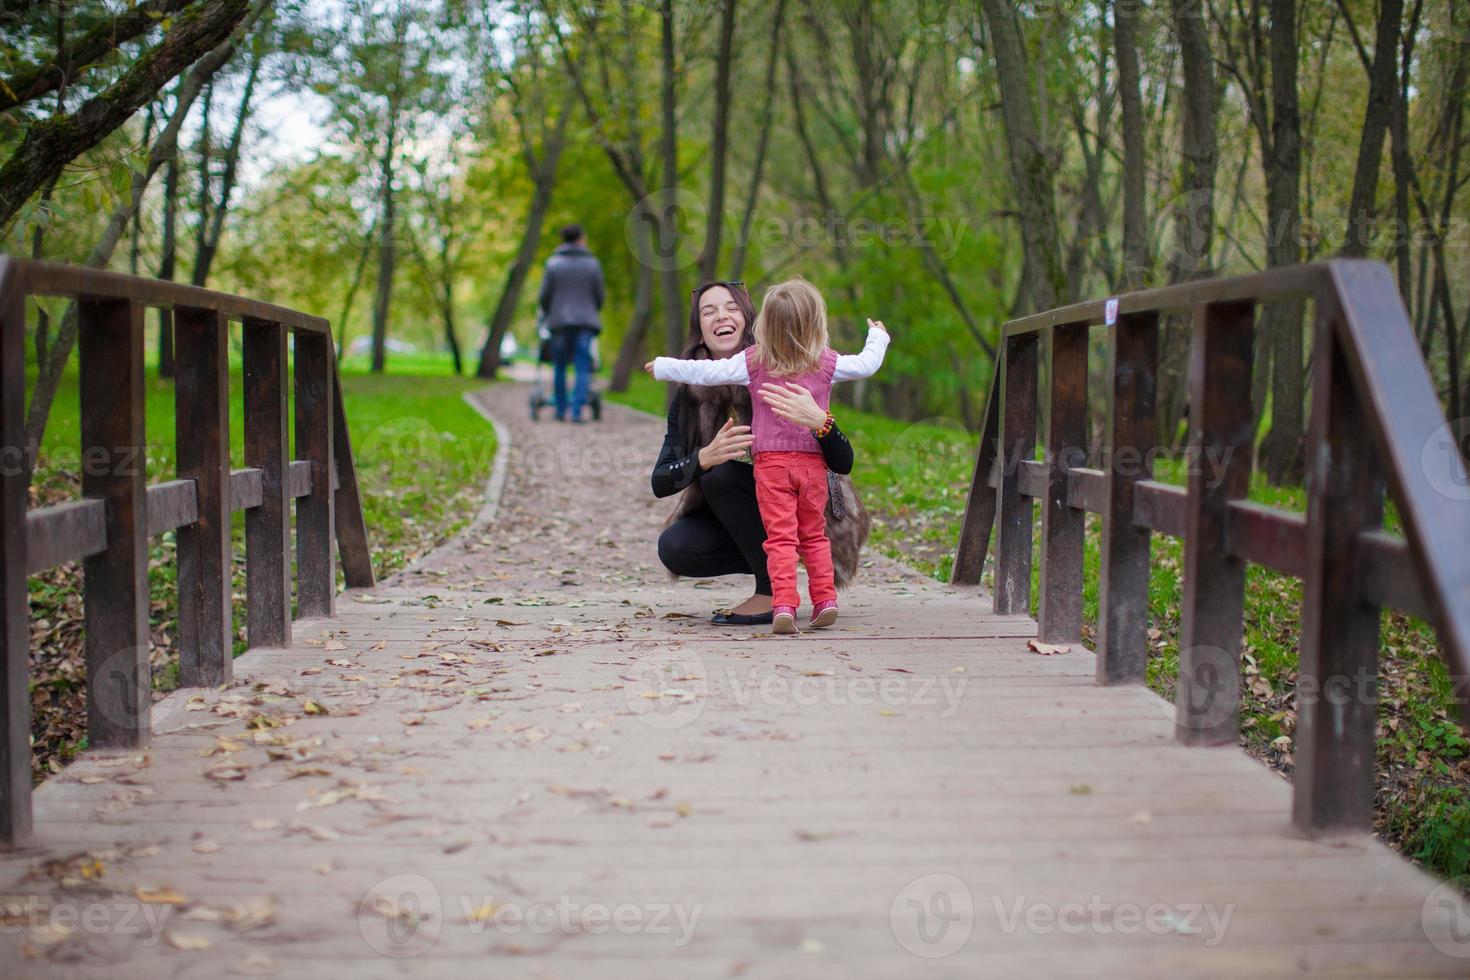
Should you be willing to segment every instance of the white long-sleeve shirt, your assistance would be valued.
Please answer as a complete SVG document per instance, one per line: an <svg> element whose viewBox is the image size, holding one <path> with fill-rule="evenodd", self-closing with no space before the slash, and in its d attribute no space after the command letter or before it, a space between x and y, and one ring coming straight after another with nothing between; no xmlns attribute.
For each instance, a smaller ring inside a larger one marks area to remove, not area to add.
<svg viewBox="0 0 1470 980"><path fill-rule="evenodd" d="M653 373L656 380L677 382L697 386L715 386L731 384L749 385L750 381L746 358L743 354L720 359L688 360L670 357L655 357ZM870 326L863 351L855 355L838 355L832 382L855 380L872 376L880 368L890 340L888 332Z"/></svg>

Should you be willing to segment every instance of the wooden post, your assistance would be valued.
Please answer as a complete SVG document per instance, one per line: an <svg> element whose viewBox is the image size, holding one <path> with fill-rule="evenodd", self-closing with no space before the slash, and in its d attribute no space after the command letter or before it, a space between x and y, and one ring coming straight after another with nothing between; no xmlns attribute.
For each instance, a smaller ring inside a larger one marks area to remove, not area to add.
<svg viewBox="0 0 1470 980"><path fill-rule="evenodd" d="M232 680L232 575L229 422L228 323L224 316L211 310L179 307L174 316L176 379L175 415L177 471L180 478L194 480L198 520L177 530L180 682L184 687L213 686Z"/></svg>
<svg viewBox="0 0 1470 980"><path fill-rule="evenodd" d="M246 465L260 469L262 476L262 503L246 512L247 589L247 642L250 647L283 647L291 644L288 467L286 364L286 331L280 324L247 318L243 325L245 444Z"/></svg>
<svg viewBox="0 0 1470 980"><path fill-rule="evenodd" d="M997 614L1030 614L1033 501L1020 493L1020 463L1031 459L1035 449L1039 334L1031 332L1004 338L1001 402L1003 409L999 423L997 444L1001 465L1001 475L996 490L996 550L993 612Z"/></svg>
<svg viewBox="0 0 1470 980"><path fill-rule="evenodd" d="M328 335L303 331L294 333L295 455L311 464L311 491L296 501L297 582L298 614L302 617L328 617L334 614L335 582L332 475L334 471L332 429L333 415L331 347Z"/></svg>
<svg viewBox="0 0 1470 980"><path fill-rule="evenodd" d="M1084 323L1059 326L1052 330L1047 373L1050 392L1046 442L1048 470L1047 494L1043 501L1042 524L1043 556L1040 577L1038 620L1040 638L1047 642L1070 643L1080 641L1082 622L1083 557L1086 512L1068 505L1068 475L1073 467L1085 466L1086 446L1088 324Z"/></svg>
<svg viewBox="0 0 1470 980"><path fill-rule="evenodd" d="M0 844L12 845L29 836L32 824L31 797L30 696L28 685L28 589L25 548L26 511L30 468L24 432L25 356L25 297L15 265L0 257L0 452L0 590L0 710L3 714L3 729L0 733Z"/></svg>
<svg viewBox="0 0 1470 980"><path fill-rule="evenodd" d="M1189 377L1191 411L1189 429L1190 461L1185 542L1182 629L1176 697L1176 738L1188 744L1234 744L1238 737L1239 659L1244 607L1245 561L1227 553L1228 501L1247 497L1253 445L1251 400L1241 394L1251 390L1254 307L1253 303L1203 304L1195 310Z"/></svg>
<svg viewBox="0 0 1470 980"><path fill-rule="evenodd" d="M350 588L371 588L375 582L350 437L343 405L341 386L334 358L328 358L332 373L333 435L335 466L338 478L333 517L345 583Z"/></svg>
<svg viewBox="0 0 1470 980"><path fill-rule="evenodd" d="M92 748L130 748L146 744L150 734L151 689L146 491L143 306L126 300L83 298L77 301L83 496L104 500L107 548L84 560L84 621L88 692L88 742Z"/></svg>
<svg viewBox="0 0 1470 980"><path fill-rule="evenodd" d="M1358 533L1381 526L1383 507L1383 481L1373 442L1371 420L1351 379L1332 311L1319 302L1315 331L1309 449L1307 540L1301 636L1293 816L1296 826L1312 834L1368 831L1372 824L1376 754L1376 661L1379 639L1380 609L1358 598L1353 543Z"/></svg>
<svg viewBox="0 0 1470 980"><path fill-rule="evenodd" d="M1152 453L1155 448L1156 379L1159 317L1156 312L1122 314L1110 331L1108 346L1109 395L1105 453L1107 497L1102 519L1097 650L1097 680L1099 684L1144 683L1148 651L1147 635L1150 531L1132 523L1136 482L1151 478Z"/></svg>
<svg viewBox="0 0 1470 980"><path fill-rule="evenodd" d="M996 496L988 481L996 458L996 444L999 414L999 393L1001 385L1000 366L997 362L988 394L971 486L968 495L950 578L951 584L972 586L980 583L995 518Z"/></svg>

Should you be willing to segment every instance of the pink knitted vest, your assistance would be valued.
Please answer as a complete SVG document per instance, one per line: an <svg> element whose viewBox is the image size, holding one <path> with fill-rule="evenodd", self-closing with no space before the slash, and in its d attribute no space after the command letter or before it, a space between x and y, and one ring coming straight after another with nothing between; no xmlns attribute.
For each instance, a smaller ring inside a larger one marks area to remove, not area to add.
<svg viewBox="0 0 1470 980"><path fill-rule="evenodd" d="M753 452L790 451L820 454L821 449L811 430L778 416L760 394L761 387L765 382L796 383L807 389L824 410L828 408L838 354L829 348L822 355L817 369L804 375L776 377L752 358L753 347L745 349L752 404Z"/></svg>

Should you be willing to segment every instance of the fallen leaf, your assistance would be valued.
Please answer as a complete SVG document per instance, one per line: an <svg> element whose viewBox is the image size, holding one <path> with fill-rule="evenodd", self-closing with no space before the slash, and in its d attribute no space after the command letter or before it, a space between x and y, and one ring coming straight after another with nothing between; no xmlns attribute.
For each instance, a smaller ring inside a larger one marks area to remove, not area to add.
<svg viewBox="0 0 1470 980"><path fill-rule="evenodd" d="M200 935L166 932L165 938L169 945L178 950L202 950L209 949L212 944L208 938Z"/></svg>
<svg viewBox="0 0 1470 980"><path fill-rule="evenodd" d="M165 886L155 889L150 889L140 886L135 889L135 895L139 901L150 904L163 904L179 906L187 904L188 899L170 886Z"/></svg>

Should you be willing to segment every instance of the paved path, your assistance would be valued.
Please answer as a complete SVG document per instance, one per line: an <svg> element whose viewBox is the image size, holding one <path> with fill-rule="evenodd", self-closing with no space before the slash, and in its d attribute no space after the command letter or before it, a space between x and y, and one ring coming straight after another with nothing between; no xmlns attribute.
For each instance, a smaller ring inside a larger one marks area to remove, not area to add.
<svg viewBox="0 0 1470 980"><path fill-rule="evenodd" d="M1466 976L1470 941L1460 900L1375 842L1309 843L1288 831L1289 786L1236 749L1184 749L1171 742L1171 710L1146 689L1097 689L1085 650L1045 658L1027 650L1030 619L990 616L983 598L928 581L881 557L868 562L835 630L789 638L710 627L710 608L740 600L743 582L669 582L651 545L669 502L650 499L645 478L661 434L659 421L612 405L602 425L529 424L522 385L502 385L480 396L513 442L496 516L369 594L341 596L337 620L297 622L293 649L251 652L236 662L237 684L220 691L178 692L156 707L154 742L145 753L87 756L37 791L35 842L0 860L0 977L608 977L665 978L1241 976L1302 973Z"/></svg>

